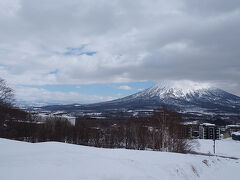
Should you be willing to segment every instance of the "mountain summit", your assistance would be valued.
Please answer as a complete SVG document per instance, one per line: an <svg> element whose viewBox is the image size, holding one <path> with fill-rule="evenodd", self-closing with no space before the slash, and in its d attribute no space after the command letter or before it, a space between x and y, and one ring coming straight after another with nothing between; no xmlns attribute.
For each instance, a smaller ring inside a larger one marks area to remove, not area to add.
<svg viewBox="0 0 240 180"><path fill-rule="evenodd" d="M153 97L155 96L161 98L169 97L173 97L178 98L186 96L190 94L192 94L202 90L215 89L217 89L212 87L208 84L204 84L188 82L189 81L184 81L182 82L165 82L157 84L141 92L136 94L136 95L143 96L148 96Z"/></svg>

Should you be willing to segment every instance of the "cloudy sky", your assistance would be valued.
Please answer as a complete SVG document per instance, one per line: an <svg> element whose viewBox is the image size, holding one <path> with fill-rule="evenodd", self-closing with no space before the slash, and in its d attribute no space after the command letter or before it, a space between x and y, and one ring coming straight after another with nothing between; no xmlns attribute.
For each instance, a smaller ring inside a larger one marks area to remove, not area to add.
<svg viewBox="0 0 240 180"><path fill-rule="evenodd" d="M175 81L186 80L212 84L240 96L240 0L130 0L43 0L39 1L27 0L0 0L0 77L5 79L14 90L17 99L32 102L52 102L65 103L76 102L83 103L103 101L125 96L141 90L163 80L170 80Z"/></svg>

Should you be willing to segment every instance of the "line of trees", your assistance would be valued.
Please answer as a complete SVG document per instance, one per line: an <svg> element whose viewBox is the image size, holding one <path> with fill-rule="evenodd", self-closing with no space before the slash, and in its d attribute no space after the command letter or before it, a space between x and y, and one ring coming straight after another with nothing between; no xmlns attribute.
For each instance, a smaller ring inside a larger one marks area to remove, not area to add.
<svg viewBox="0 0 240 180"><path fill-rule="evenodd" d="M105 124L101 125L101 120L95 120L83 118L79 118L76 124L76 136L77 144L91 145L99 147L122 148L145 150L146 149L150 149L162 151L181 152L187 152L191 151L191 144L189 140L184 138L183 131L182 133L183 128L181 124L181 116L177 113L170 111L163 107L154 112L152 116L143 118L139 117L122 120L118 120L112 121L105 120Z"/></svg>
<svg viewBox="0 0 240 180"><path fill-rule="evenodd" d="M9 121L5 122L7 126L1 137L21 140L31 142L36 142L55 141L91 146L109 148L122 148L143 150L150 149L160 151L181 152L183 153L191 151L191 144L189 140L184 138L181 123L181 117L176 113L163 108L156 111L152 116L145 118L137 117L139 118L111 119L93 119L86 117L77 118L75 126L70 123L67 119L59 117L48 117L44 123L36 122L28 119L34 118L30 116L26 121Z"/></svg>

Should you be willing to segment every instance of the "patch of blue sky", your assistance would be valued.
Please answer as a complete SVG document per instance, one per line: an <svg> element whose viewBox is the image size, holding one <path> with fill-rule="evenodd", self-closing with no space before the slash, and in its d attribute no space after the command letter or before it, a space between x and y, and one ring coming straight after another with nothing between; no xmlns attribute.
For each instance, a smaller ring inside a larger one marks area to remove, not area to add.
<svg viewBox="0 0 240 180"><path fill-rule="evenodd" d="M78 56L85 55L92 56L98 52L94 51L86 51L84 50L86 46L87 45L83 45L77 48L70 47L66 48L66 52L63 53L64 55L69 56Z"/></svg>
<svg viewBox="0 0 240 180"><path fill-rule="evenodd" d="M55 70L48 73L49 74L57 74L59 70L57 69Z"/></svg>
<svg viewBox="0 0 240 180"><path fill-rule="evenodd" d="M153 81L145 81L141 82L137 82L119 83L115 83L95 84L76 84L70 85L66 84L50 85L45 85L39 86L35 85L24 85L22 86L36 88L41 88L54 92L56 91L61 92L79 92L77 93L88 95L105 96L122 97L130 95L140 91L141 90L148 88L155 84L155 82ZM120 89L119 89L120 86L128 86L132 88L128 90Z"/></svg>
<svg viewBox="0 0 240 180"><path fill-rule="evenodd" d="M69 51L81 51L88 45L84 44L82 45L81 45L78 47L67 47L66 50Z"/></svg>
<svg viewBox="0 0 240 180"><path fill-rule="evenodd" d="M0 66L5 68L8 67L4 64L1 64L0 62Z"/></svg>
<svg viewBox="0 0 240 180"><path fill-rule="evenodd" d="M70 52L65 52L64 55L67 56L79 56L83 55L92 56L97 53L96 51L92 51L80 52L74 52L68 51Z"/></svg>
<svg viewBox="0 0 240 180"><path fill-rule="evenodd" d="M39 45L40 48L45 51L49 53L52 53L57 55L72 56L79 56L83 55L92 56L96 54L98 52L94 51L90 51L86 50L85 49L87 45L88 44L84 44L77 47L68 47L64 49L67 49L63 52L56 51L50 50L52 49L44 45Z"/></svg>

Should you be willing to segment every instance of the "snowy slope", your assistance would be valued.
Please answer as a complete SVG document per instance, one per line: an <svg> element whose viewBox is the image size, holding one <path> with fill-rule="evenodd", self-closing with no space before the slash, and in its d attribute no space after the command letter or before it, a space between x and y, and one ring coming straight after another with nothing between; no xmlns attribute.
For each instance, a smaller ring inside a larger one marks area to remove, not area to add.
<svg viewBox="0 0 240 180"><path fill-rule="evenodd" d="M55 179L60 180L143 180L191 180L198 179L207 180L224 179L239 180L240 161L222 158L194 155L179 154L162 152L142 151L119 149L109 149L97 148L75 145L54 142L50 142L33 144L3 139L0 139L0 179L5 180L14 180L18 179L31 180Z"/></svg>
<svg viewBox="0 0 240 180"><path fill-rule="evenodd" d="M231 140L233 139L231 138L225 138L227 139L217 140L215 141L216 145L216 154L219 155L234 157L240 158L240 141ZM208 153L213 154L213 140L200 139L196 140L198 141L200 146L194 150L197 152Z"/></svg>

